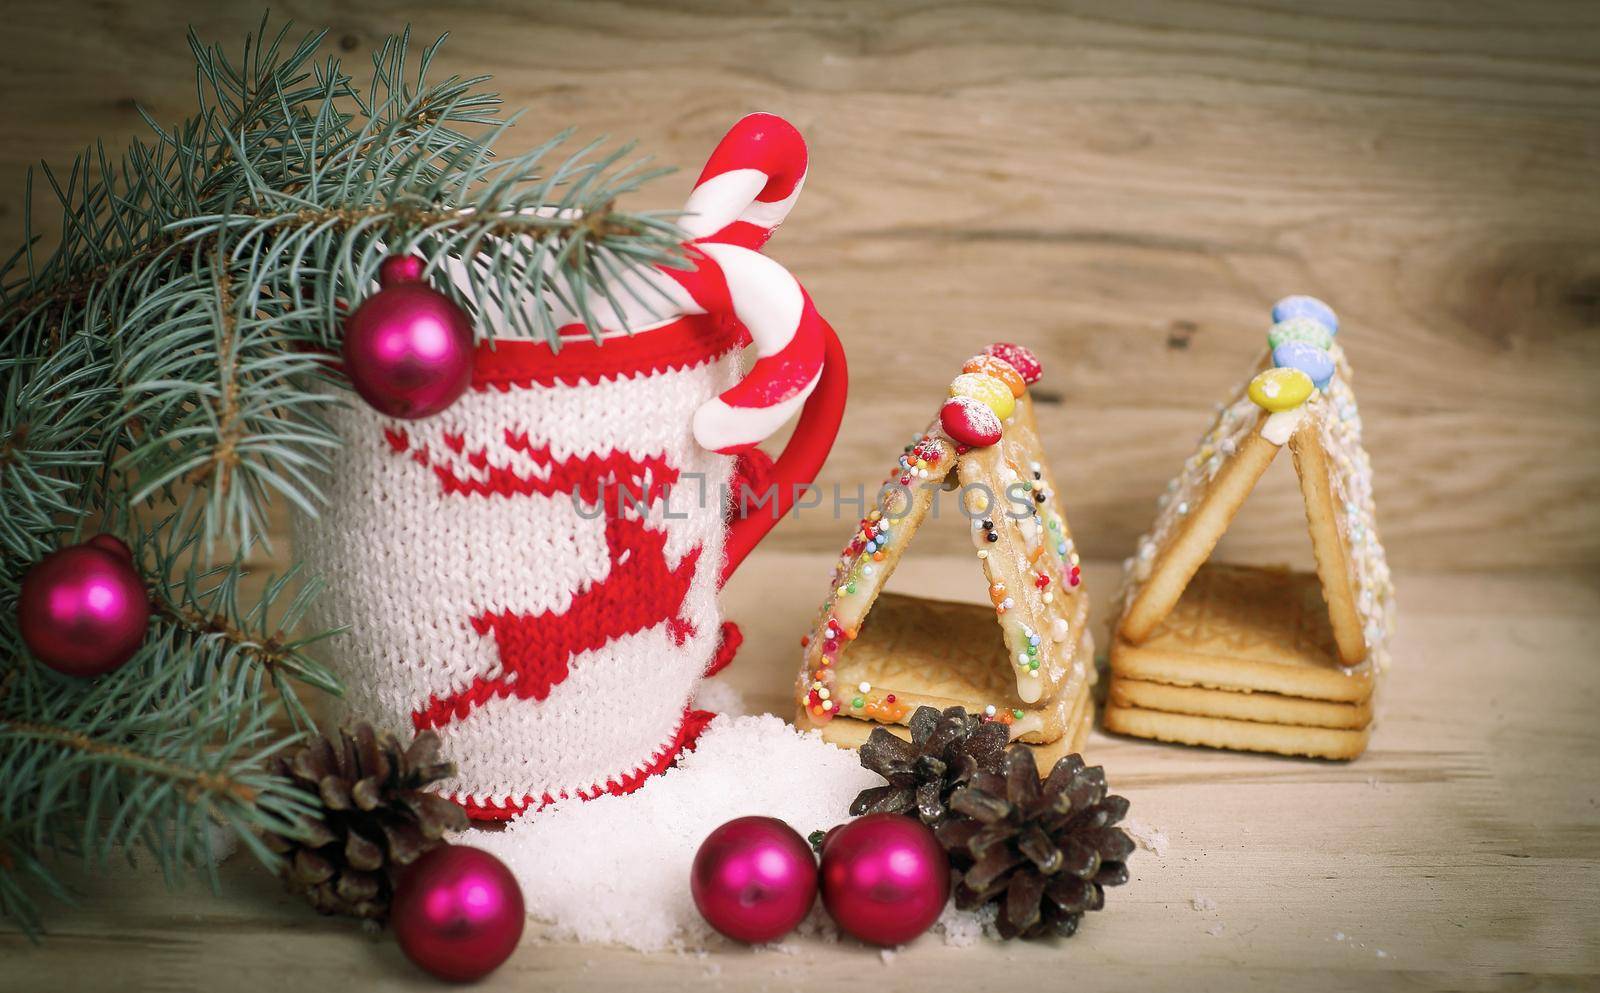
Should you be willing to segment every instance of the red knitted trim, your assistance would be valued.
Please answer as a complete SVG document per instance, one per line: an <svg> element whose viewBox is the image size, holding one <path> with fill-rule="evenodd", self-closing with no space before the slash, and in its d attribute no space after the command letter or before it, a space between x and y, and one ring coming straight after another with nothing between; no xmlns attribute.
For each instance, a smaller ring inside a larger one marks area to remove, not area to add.
<svg viewBox="0 0 1600 993"><path fill-rule="evenodd" d="M624 795L637 791L652 776L660 774L675 763L683 751L692 750L700 733L715 715L709 712L686 707L680 724L672 739L654 754L647 765L626 775L579 791L576 795L586 801L602 795ZM445 796L464 808L470 819L478 820L507 820L531 808L537 810L571 796L564 790L557 796L547 792L536 798L530 793L520 800L508 800L500 803L452 794Z"/></svg>
<svg viewBox="0 0 1600 993"><path fill-rule="evenodd" d="M521 339L501 339L477 345L471 387L482 392L492 387L502 391L560 384L569 386L618 378L627 378L683 369L705 364L747 343L749 334L738 322L693 314L661 327L631 335L608 338L599 343L588 337L566 338L557 353L544 342ZM570 325L559 330L562 335L584 335L582 325Z"/></svg>
<svg viewBox="0 0 1600 993"><path fill-rule="evenodd" d="M544 475L520 472L508 466L490 465L486 447L466 451L463 436L446 432L441 435L443 443L457 458L436 458L426 443L415 441L404 427L385 428L385 438L394 454L406 456L435 473L445 494L475 496L576 495L591 506L603 497L609 514L659 500L679 478L679 470L661 456L635 457L621 451L555 460L548 446L532 447L525 432L504 431L506 448L521 453L546 470ZM461 459L484 476L464 479L456 473L456 467Z"/></svg>
<svg viewBox="0 0 1600 993"><path fill-rule="evenodd" d="M750 495L744 498L747 503L759 504L764 499L773 482L775 462L769 454L758 448L752 448L738 454L729 484L730 501L725 513L725 518L730 521L742 516L738 513L746 487Z"/></svg>
<svg viewBox="0 0 1600 993"><path fill-rule="evenodd" d="M743 641L742 631L731 621L722 623L720 630L720 640L712 660L705 670L704 675L710 677L721 671L732 661Z"/></svg>
<svg viewBox="0 0 1600 993"><path fill-rule="evenodd" d="M498 672L475 677L465 689L431 699L411 715L416 731L436 728L463 718L493 698L544 701L553 687L567 679L572 656L600 648L615 639L668 622L670 632L677 643L694 629L678 617L701 553L699 546L685 555L674 569L667 566L664 551L666 536L636 520L608 519L605 530L612 571L606 577L578 593L564 611L530 614L505 611L480 614L470 620L478 635L494 634L500 666Z"/></svg>

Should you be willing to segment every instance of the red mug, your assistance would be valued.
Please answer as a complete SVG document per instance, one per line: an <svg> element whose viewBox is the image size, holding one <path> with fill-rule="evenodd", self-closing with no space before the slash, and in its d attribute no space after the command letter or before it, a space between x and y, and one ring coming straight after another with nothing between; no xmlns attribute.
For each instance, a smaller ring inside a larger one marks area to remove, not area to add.
<svg viewBox="0 0 1600 993"><path fill-rule="evenodd" d="M528 302L555 311L563 345L504 336L478 345L471 389L448 410L422 421L394 421L355 400L326 412L342 438L322 513L295 520L296 549L310 571L327 582L312 622L345 630L327 644L330 661L343 673L350 715L398 730L436 730L458 772L444 790L475 818L504 819L565 797L629 792L670 764L710 717L691 704L698 682L730 659L739 635L721 616L717 596L726 579L814 478L838 433L848 375L840 343L792 275L756 251L792 206L806 175L806 148L796 129L772 115L751 115L737 123L715 150L685 210L693 269L640 274L676 311L668 318L599 312L599 343L553 300ZM799 411L797 430L775 463L753 446ZM758 354L747 375L740 372L746 344Z"/></svg>

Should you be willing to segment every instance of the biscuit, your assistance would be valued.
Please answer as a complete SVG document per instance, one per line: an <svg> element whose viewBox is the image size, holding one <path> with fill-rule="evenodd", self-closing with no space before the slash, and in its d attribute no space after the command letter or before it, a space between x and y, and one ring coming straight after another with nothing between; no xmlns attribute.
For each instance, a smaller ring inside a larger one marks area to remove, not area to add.
<svg viewBox="0 0 1600 993"><path fill-rule="evenodd" d="M1121 707L1264 723L1360 730L1369 725L1372 715L1372 698L1355 703L1340 703L1312 700L1264 692L1212 690L1189 686L1177 686L1118 677L1111 680L1107 699Z"/></svg>
<svg viewBox="0 0 1600 993"><path fill-rule="evenodd" d="M1279 452L1277 446L1260 437L1260 426L1268 416L1263 412L1258 415L1256 424L1239 444L1234 455L1225 462L1196 505L1183 515L1164 548L1158 551L1148 579L1143 582L1123 613L1118 632L1123 639L1136 644L1146 641L1177 604L1194 576L1205 563L1246 499Z"/></svg>
<svg viewBox="0 0 1600 993"><path fill-rule="evenodd" d="M1175 607L1141 645L1115 638L1110 653L1111 671L1120 677L1172 685L1239 691L1261 691L1313 700L1359 703L1372 695L1375 666L1368 662L1350 669L1339 665L1330 623L1321 599L1322 586L1315 574L1268 568L1207 563L1197 571Z"/></svg>
<svg viewBox="0 0 1600 993"><path fill-rule="evenodd" d="M1353 666L1365 660L1368 652L1357 602L1358 597L1349 548L1338 526L1339 513L1335 505L1333 474L1320 420L1328 414L1325 405L1317 405L1310 410L1300 429L1291 436L1289 444L1303 498L1320 585L1340 659L1344 665Z"/></svg>
<svg viewBox="0 0 1600 993"><path fill-rule="evenodd" d="M1074 709L1075 716L1070 723L1071 731L1053 742L1042 744L1023 742L1034 754L1041 776L1046 776L1058 759L1069 754L1081 754L1094 721L1094 706L1087 687L1078 700ZM824 741L844 748L859 749L867 740L873 728L881 726L904 739L909 739L910 731L905 725L882 725L876 722L845 718L837 718L818 728ZM802 710L797 719L797 726L805 730L809 725Z"/></svg>
<svg viewBox="0 0 1600 993"><path fill-rule="evenodd" d="M1017 672L1018 696L1028 705L1076 691L1088 668L1072 656L1077 634L1086 627L1089 601L1081 584L1063 592L1059 568L1051 568L1050 527L1028 497L1029 516L1019 517L1007 494L1027 493L1020 490L1027 462L1018 467L1005 443L988 448L972 450L959 458L957 473L963 500L971 501L969 527L983 556L980 560L995 607L990 616L991 625L999 617L1007 654ZM1034 635L1037 639L1038 672L1022 677L1019 664L1028 655ZM989 542L981 536L991 529L1001 540ZM997 505L980 506L993 493ZM1047 585L1039 586L1041 575Z"/></svg>
<svg viewBox="0 0 1600 993"><path fill-rule="evenodd" d="M1038 705L1020 700L1006 657L1008 649L990 607L884 592L856 637L834 663L835 683L847 695L856 693L864 682L874 695L893 696L896 706L892 723L905 723L918 706L948 707L959 706L980 714L989 706L1010 717L1012 736L1033 744L1057 740L1072 728L1072 710L1079 697L1065 693ZM1066 663L1087 670L1091 664L1073 649ZM853 717L856 707L846 707L840 717ZM1080 678L1075 685L1086 688L1087 678Z"/></svg>
<svg viewBox="0 0 1600 993"><path fill-rule="evenodd" d="M1371 489L1371 466L1361 442L1360 423L1343 351L1333 344L1330 361L1339 371L1321 388L1298 405L1264 410L1252 400L1247 383L1234 392L1162 499L1155 523L1127 565L1117 634L1132 645L1145 643L1179 602L1187 585L1205 562L1282 446L1291 450L1336 656L1347 667L1370 660L1386 665L1388 632L1392 626L1392 586L1381 543L1377 537ZM1255 368L1274 372L1269 357L1257 362Z"/></svg>
<svg viewBox="0 0 1600 993"><path fill-rule="evenodd" d="M1342 760L1354 759L1363 754L1369 739L1370 727L1354 730L1265 723L1171 713L1124 706L1109 700L1104 710L1104 728L1110 732L1169 742L1218 748Z"/></svg>
<svg viewBox="0 0 1600 993"><path fill-rule="evenodd" d="M902 725L919 704L945 709L956 704L1009 725L1012 739L1042 745L1080 732L1087 688L1093 681L1093 641L1088 631L1089 602L1056 485L1041 449L1024 376L992 356L978 357L951 384L938 418L906 449L838 559L827 595L807 638L795 687L796 708L807 726L850 718ZM989 592L990 607L884 594L884 588L914 536L933 511L940 489L960 488L959 506ZM1024 348L1001 346L1036 378L1039 364Z"/></svg>

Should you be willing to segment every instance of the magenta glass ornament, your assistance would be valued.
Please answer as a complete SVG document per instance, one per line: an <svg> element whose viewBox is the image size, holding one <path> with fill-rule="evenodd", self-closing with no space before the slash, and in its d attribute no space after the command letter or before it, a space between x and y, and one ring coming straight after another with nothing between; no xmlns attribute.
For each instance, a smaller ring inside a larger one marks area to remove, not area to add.
<svg viewBox="0 0 1600 993"><path fill-rule="evenodd" d="M17 608L20 634L31 653L47 666L66 675L87 678L113 671L130 659L144 641L150 613L149 595L125 545L110 535L101 535L84 544L59 549L36 562L23 577Z"/></svg>
<svg viewBox="0 0 1600 993"><path fill-rule="evenodd" d="M760 943L776 940L791 931L808 914L817 894L817 866L809 844L794 830L779 819L759 815L733 819L710 832L694 858L690 882L692 897L703 918L718 932L739 942Z"/></svg>
<svg viewBox="0 0 1600 993"><path fill-rule="evenodd" d="M446 409L466 391L471 381L475 337L470 319L459 305L421 280L422 259L404 256L387 259L380 268L380 289L360 305L346 320L342 350L344 372L356 391L371 407L388 416L406 419L429 417Z"/></svg>
<svg viewBox="0 0 1600 993"><path fill-rule="evenodd" d="M865 942L887 947L909 942L927 930L940 915L950 894L950 870L948 856L929 828L914 817L886 813L865 816L839 827L824 843L821 859L821 888L824 907L844 931Z"/></svg>
<svg viewBox="0 0 1600 993"><path fill-rule="evenodd" d="M466 983L483 977L501 965L515 950L525 926L525 907L520 887L510 870L491 853L467 846L443 845L422 856L400 875L391 904L390 923L400 948L411 961L436 978Z"/></svg>

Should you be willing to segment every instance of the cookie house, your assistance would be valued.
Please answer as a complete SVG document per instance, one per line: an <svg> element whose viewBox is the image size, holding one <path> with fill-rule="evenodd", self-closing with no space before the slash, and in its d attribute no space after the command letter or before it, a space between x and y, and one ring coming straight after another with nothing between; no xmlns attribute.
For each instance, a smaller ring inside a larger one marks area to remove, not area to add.
<svg viewBox="0 0 1600 993"><path fill-rule="evenodd" d="M1267 353L1251 378L1235 390L1159 502L1156 521L1127 562L1110 657L1112 675L1104 720L1108 732L1213 747L1341 759L1359 757L1369 740L1377 675L1388 664L1387 643L1393 620L1392 584L1375 523L1370 460L1361 442L1361 423L1333 310L1311 297L1287 297L1274 306ZM1255 486L1284 446L1292 454L1317 569L1313 572L1209 562L1212 551Z"/></svg>
<svg viewBox="0 0 1600 993"><path fill-rule="evenodd" d="M1059 755L1080 750L1092 720L1093 641L1088 628L1089 601L1057 485L1044 456L1027 388L1043 372L1031 351L999 342L965 363L935 421L907 447L838 559L825 602L807 639L795 691L801 727L820 726L826 741L857 748L881 724L900 734L918 706L959 707L1007 725L1009 738L1035 747L1044 769ZM954 489L988 588L990 605L949 602L883 591L886 583L942 493Z"/></svg>

